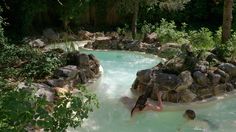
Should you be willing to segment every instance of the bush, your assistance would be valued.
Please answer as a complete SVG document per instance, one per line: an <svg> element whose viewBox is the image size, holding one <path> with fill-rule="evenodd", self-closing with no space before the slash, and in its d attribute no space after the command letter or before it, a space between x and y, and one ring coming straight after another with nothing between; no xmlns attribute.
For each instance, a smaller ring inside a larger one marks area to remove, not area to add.
<svg viewBox="0 0 236 132"><path fill-rule="evenodd" d="M98 106L98 103L94 94L89 94L84 86L78 86L79 93L75 95L68 93L64 96L62 96L56 100L53 104L46 101L45 98L35 96L35 92L29 91L30 87L26 89L14 89L13 87L5 85L6 83L2 80L0 80L0 87L3 83L5 87L1 87L0 92L1 96L0 97L0 131L25 131L25 128L31 126L37 128L44 128L45 131L65 131L69 127L76 127L80 126L83 120L88 117L89 112L93 111L94 106ZM32 86L31 89L35 89Z"/></svg>
<svg viewBox="0 0 236 132"><path fill-rule="evenodd" d="M198 31L190 31L189 36L190 44L192 44L195 49L202 50L211 50L214 46L215 42L214 42L212 33L209 29L205 28L202 28Z"/></svg>
<svg viewBox="0 0 236 132"><path fill-rule="evenodd" d="M49 53L42 53L42 54L35 57L32 60L31 59L29 63L25 64L22 68L21 74L26 77L35 78L37 79L44 78L47 76L50 76L54 71L55 70L64 64L63 58L61 58L59 54Z"/></svg>
<svg viewBox="0 0 236 132"><path fill-rule="evenodd" d="M37 50L27 46L18 47L18 46L8 44L3 47L5 48L0 49L0 67L4 67L2 68L4 69L0 70L0 75L4 76L5 77L9 76L14 77L27 77L39 79L39 78L43 78L47 76L50 76L53 72L55 70L60 66L64 64L64 59L60 54L53 52L49 52L43 53Z"/></svg>
<svg viewBox="0 0 236 132"><path fill-rule="evenodd" d="M187 33L184 31L178 31L174 21L168 22L164 19L162 19L160 24L158 28L156 28L156 32L161 42L161 43L174 42L182 44L184 43L188 43L187 38L186 40L187 36Z"/></svg>

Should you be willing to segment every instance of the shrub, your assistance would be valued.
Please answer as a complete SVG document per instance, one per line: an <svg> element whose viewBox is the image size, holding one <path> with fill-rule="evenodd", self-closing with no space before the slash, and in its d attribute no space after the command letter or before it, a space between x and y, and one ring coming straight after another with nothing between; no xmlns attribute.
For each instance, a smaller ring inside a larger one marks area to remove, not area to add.
<svg viewBox="0 0 236 132"><path fill-rule="evenodd" d="M64 60L59 54L51 53L42 53L42 54L35 57L30 60L30 62L25 64L22 68L21 74L26 77L35 78L40 79L38 78L43 78L47 76L50 76L53 72L55 70L64 64Z"/></svg>
<svg viewBox="0 0 236 132"><path fill-rule="evenodd" d="M162 44L163 43L172 42L181 43L179 44L187 43L187 33L184 31L178 31L174 21L168 22L164 19L162 19L160 24L158 28L156 28L156 32Z"/></svg>
<svg viewBox="0 0 236 132"><path fill-rule="evenodd" d="M65 131L69 127L76 127L80 126L83 120L88 117L88 113L92 111L95 106L99 106L95 95L88 92L84 86L78 86L79 93L75 95L68 93L64 96L59 98L52 104L46 101L45 98L35 96L35 92L30 91L29 88L25 89L14 89L13 87L5 85L6 84L3 80L0 80L0 86L4 85L0 90L1 95L0 98L0 131L25 131L25 127L31 126L39 128L44 128L45 131ZM30 88L34 89L33 87Z"/></svg>
<svg viewBox="0 0 236 132"><path fill-rule="evenodd" d="M189 32L189 36L190 44L192 44L195 49L202 50L211 50L214 46L215 43L213 39L212 33L209 29L205 28L202 28L198 31L191 31Z"/></svg>

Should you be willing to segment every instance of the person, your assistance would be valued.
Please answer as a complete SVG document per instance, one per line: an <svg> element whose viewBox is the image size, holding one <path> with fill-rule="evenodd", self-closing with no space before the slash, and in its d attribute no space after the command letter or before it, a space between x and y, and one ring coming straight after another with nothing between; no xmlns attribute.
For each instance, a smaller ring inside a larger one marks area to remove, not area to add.
<svg viewBox="0 0 236 132"><path fill-rule="evenodd" d="M212 130L219 128L216 125L205 119L196 118L196 114L194 110L188 109L187 109L183 115L183 116L186 120L185 123L181 126L183 127L183 125L187 125L187 126L192 127L195 129L201 130L203 131L207 131L209 129L214 129ZM183 129L181 128L179 128L178 130L179 132Z"/></svg>
<svg viewBox="0 0 236 132"><path fill-rule="evenodd" d="M162 111L163 109L163 104L161 98L162 93L159 90L157 93L158 100L158 104L156 105L154 105L150 103L149 104L147 100L148 96L146 95L142 95L138 98L134 107L132 108L131 113L131 117L136 113L143 111Z"/></svg>

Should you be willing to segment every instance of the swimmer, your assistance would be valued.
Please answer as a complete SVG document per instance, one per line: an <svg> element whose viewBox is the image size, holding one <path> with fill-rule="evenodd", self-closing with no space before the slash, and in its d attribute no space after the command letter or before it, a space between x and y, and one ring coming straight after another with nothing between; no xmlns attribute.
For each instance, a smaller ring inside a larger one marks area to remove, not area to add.
<svg viewBox="0 0 236 132"><path fill-rule="evenodd" d="M143 111L161 111L163 110L163 106L161 98L161 95L162 93L158 91L157 94L158 100L158 104L156 105L152 105L152 104L147 102L147 96L145 95L141 95L138 99L135 105L131 111L131 117L136 113Z"/></svg>
<svg viewBox="0 0 236 132"><path fill-rule="evenodd" d="M217 126L213 124L209 121L205 119L204 120L202 119L196 118L196 114L193 110L189 109L188 110L187 109L183 115L183 116L186 120L186 122L182 125L186 125L192 127L197 130L207 131L209 128L214 129L218 128L217 127ZM178 131L180 132L181 130L181 128L179 128Z"/></svg>

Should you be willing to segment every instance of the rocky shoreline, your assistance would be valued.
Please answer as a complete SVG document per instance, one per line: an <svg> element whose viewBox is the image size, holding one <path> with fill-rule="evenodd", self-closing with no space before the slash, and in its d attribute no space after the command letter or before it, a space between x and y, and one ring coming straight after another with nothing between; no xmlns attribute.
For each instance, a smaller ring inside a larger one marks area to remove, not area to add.
<svg viewBox="0 0 236 132"><path fill-rule="evenodd" d="M174 43L161 44L158 40L157 34L154 33L146 35L142 41L126 39L115 32L110 32L105 34L100 32L95 33L91 33L87 31L79 31L77 40L91 40L83 47L85 48L97 50L97 49L104 50L119 50L136 51L148 53L156 55L163 58L166 58L168 61L163 64L160 64L150 69L141 70L137 73L137 77L134 82L131 89L133 92L139 95L142 94L147 94L151 98L155 100L157 99L156 94L155 94L158 89L163 91L164 94L162 99L165 101L177 103L184 103L197 101L219 95L229 92L233 91L236 87L236 68L235 63L231 63L222 61L212 52L194 53L190 45L181 45Z"/></svg>
<svg viewBox="0 0 236 132"><path fill-rule="evenodd" d="M76 92L77 90L76 88L78 84L87 84L101 75L100 67L100 63L99 62L94 55L90 54L89 55L81 53L78 51L70 53L69 52L66 56L66 61L67 59L66 65L57 69L50 78L46 79L45 80L45 81L33 83L31 84L33 85L29 86L24 83L21 83L17 86L20 88L32 88L32 87L36 89L36 96L41 97L46 97L47 101L52 102L58 97L58 95L62 94L62 95L68 92Z"/></svg>

